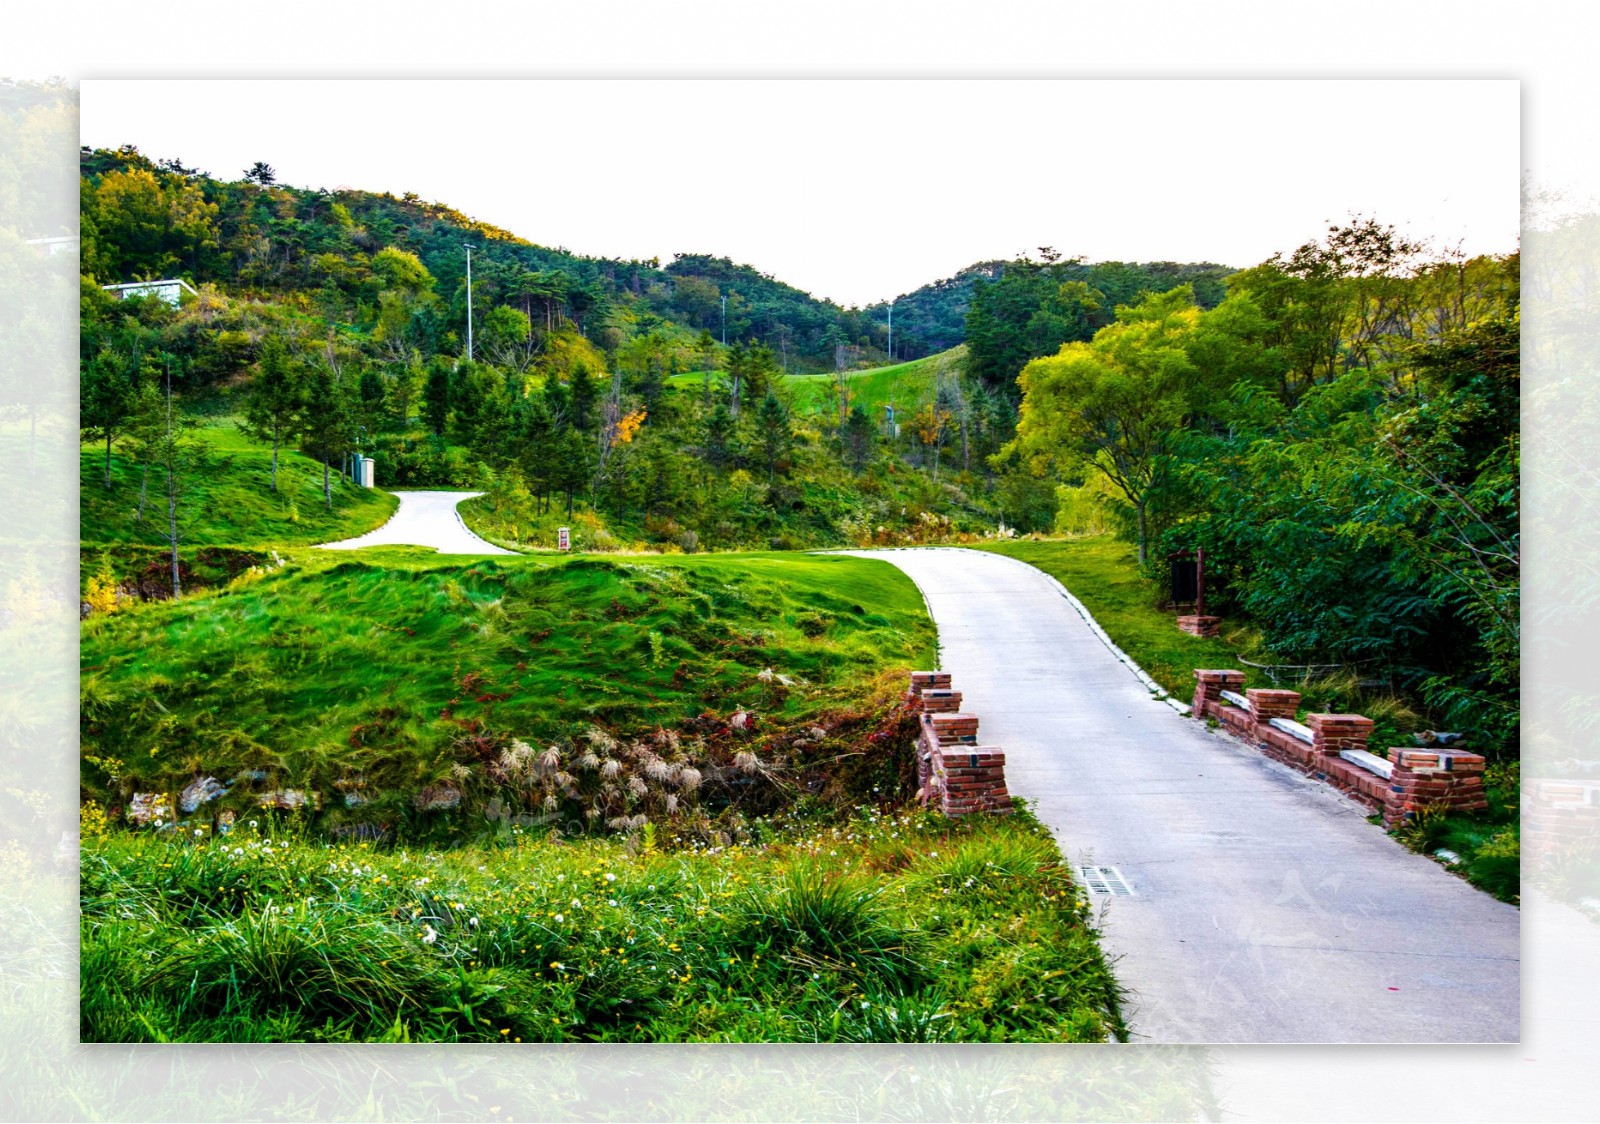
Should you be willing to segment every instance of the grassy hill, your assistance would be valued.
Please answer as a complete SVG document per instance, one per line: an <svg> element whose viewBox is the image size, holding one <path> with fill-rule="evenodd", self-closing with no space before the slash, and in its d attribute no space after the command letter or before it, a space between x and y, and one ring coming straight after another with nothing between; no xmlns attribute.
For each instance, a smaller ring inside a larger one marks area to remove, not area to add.
<svg viewBox="0 0 1600 1124"><path fill-rule="evenodd" d="M230 420L214 421L191 431L202 458L199 465L183 474L179 543L184 546L280 547L329 541L358 535L383 524L398 506L395 497L381 490L356 488L333 475L333 511L324 505L322 464L289 448L280 449L278 492L270 490L270 447L245 436ZM103 444L84 444L80 456L80 525L83 544L164 545L167 531L165 480L159 467L150 470L144 519L138 519L142 471L118 446L112 453L110 489L104 483L105 456Z"/></svg>
<svg viewBox="0 0 1600 1124"><path fill-rule="evenodd" d="M956 377L965 354L965 346L959 346L944 352L913 361L849 373L844 377L850 405L860 404L874 420L882 420L885 406L893 405L899 418L908 418L915 410L933 399L939 376ZM790 376L786 382L793 394L796 411L803 414L819 414L830 408L835 400L836 377L832 375Z"/></svg>
<svg viewBox="0 0 1600 1124"><path fill-rule="evenodd" d="M965 356L965 346L958 346L934 355L906 362L844 373L844 380L852 405L859 403L876 419L881 419L885 405L894 405L898 414L908 414L933 398L937 376L943 374L956 375ZM802 415L816 415L831 407L835 399L838 376L832 373L785 375L784 383L790 393L795 413ZM666 380L669 387L693 391L702 387L705 373L698 371L675 374ZM725 386L722 372L713 372L713 386Z"/></svg>
<svg viewBox="0 0 1600 1124"><path fill-rule="evenodd" d="M307 554L272 572L246 575L221 591L91 618L81 632L84 792L110 807L135 790L175 791L201 772L227 783L250 774L223 803L247 810L257 793L292 785L334 801L342 783L359 783L368 798L358 816L403 827L416 792L466 770L471 791L498 791L484 766L512 741L572 744L593 724L620 738L683 724L707 711L724 716L748 707L776 726L812 719L822 709L862 697L863 685L889 667L908 668L933 658L933 631L914 585L888 564L843 557L719 555L623 562L586 558L441 564L430 551L389 549L338 562Z"/></svg>

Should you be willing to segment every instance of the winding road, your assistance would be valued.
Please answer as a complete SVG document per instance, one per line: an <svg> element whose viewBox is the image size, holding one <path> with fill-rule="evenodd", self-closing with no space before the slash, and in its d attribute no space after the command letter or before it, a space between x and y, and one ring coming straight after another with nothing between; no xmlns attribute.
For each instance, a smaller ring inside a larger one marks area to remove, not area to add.
<svg viewBox="0 0 1600 1124"><path fill-rule="evenodd" d="M398 545L432 547L442 554L483 555L507 555L516 553L496 546L478 536L466 527L457 509L458 503L484 493L469 491L406 491L393 493L400 501L398 509L382 527L357 537L318 545L323 549L350 550L373 546Z"/></svg>
<svg viewBox="0 0 1600 1124"><path fill-rule="evenodd" d="M1133 893L1102 896L1102 944L1128 994L1124 1007L1135 1041L1171 1043L1515 1043L1519 1034L1519 913L1392 840L1351 800L1178 713L1162 701L1108 647L1051 576L1016 560L976 550L925 548L845 552L894 563L921 588L938 629L942 664L964 695L963 708L980 716L980 742L1005 748L1010 791L1030 800L1072 864L1114 867Z"/></svg>

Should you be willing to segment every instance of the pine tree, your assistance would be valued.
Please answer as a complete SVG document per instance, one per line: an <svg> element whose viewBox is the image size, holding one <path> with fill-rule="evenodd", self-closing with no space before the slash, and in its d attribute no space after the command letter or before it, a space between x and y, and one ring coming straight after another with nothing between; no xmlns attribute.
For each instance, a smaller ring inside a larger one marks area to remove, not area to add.
<svg viewBox="0 0 1600 1124"><path fill-rule="evenodd" d="M792 440L789 412L777 396L769 391L761 401L756 414L756 423L764 461L767 468L769 485L775 480L778 465L787 457Z"/></svg>
<svg viewBox="0 0 1600 1124"><path fill-rule="evenodd" d="M349 403L329 368L320 367L309 377L306 410L307 423L306 432L314 452L324 465L324 491L327 510L332 511L331 483L331 463L349 448Z"/></svg>
<svg viewBox="0 0 1600 1124"><path fill-rule="evenodd" d="M580 363L576 365L572 373L571 380L569 409L572 427L581 432L588 432L591 427L595 412L597 393L593 378L586 365Z"/></svg>
<svg viewBox="0 0 1600 1124"><path fill-rule="evenodd" d="M256 375L251 382L245 404L246 431L272 443L270 486L272 491L277 492L280 443L294 439L303 425L306 387L304 368L290 352L279 336L268 336L263 345Z"/></svg>
<svg viewBox="0 0 1600 1124"><path fill-rule="evenodd" d="M436 438L442 438L448 418L451 403L450 372L447 365L437 360L430 366L423 394L423 418Z"/></svg>
<svg viewBox="0 0 1600 1124"><path fill-rule="evenodd" d="M850 410L844 429L844 446L845 460L855 473L860 474L872 460L876 444L876 431L871 419L860 404L856 404Z"/></svg>
<svg viewBox="0 0 1600 1124"><path fill-rule="evenodd" d="M718 402L705 420L702 447L702 458L713 470L720 471L725 468L733 461L735 454L735 422L726 404Z"/></svg>

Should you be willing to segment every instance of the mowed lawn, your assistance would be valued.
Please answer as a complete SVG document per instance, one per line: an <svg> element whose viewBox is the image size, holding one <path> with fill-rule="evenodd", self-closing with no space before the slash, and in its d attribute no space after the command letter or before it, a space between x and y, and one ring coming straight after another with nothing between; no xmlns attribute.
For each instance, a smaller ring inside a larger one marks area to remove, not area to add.
<svg viewBox="0 0 1600 1124"><path fill-rule="evenodd" d="M933 399L938 375L947 372L954 374L965 357L965 345L944 352L912 361L845 373L844 381L851 405L859 404L876 421L883 420L885 406L893 405L903 425L916 410ZM783 379L795 412L800 415L814 415L832 407L837 392L838 376L830 373L788 375ZM669 377L667 385L693 392L703 387L705 375L704 371L682 373ZM726 386L725 374L712 372L713 386Z"/></svg>

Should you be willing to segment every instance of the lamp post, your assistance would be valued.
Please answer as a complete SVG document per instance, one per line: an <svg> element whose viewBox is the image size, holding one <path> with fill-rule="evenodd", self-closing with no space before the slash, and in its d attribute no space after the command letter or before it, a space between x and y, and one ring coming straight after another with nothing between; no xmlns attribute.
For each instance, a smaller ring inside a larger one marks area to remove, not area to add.
<svg viewBox="0 0 1600 1124"><path fill-rule="evenodd" d="M467 313L467 342L466 357L469 362L473 359L473 332L471 258L471 246L466 244L466 277Z"/></svg>
<svg viewBox="0 0 1600 1124"><path fill-rule="evenodd" d="M888 327L887 356L889 364L893 364L892 337L892 327L893 301L891 300L888 305Z"/></svg>

